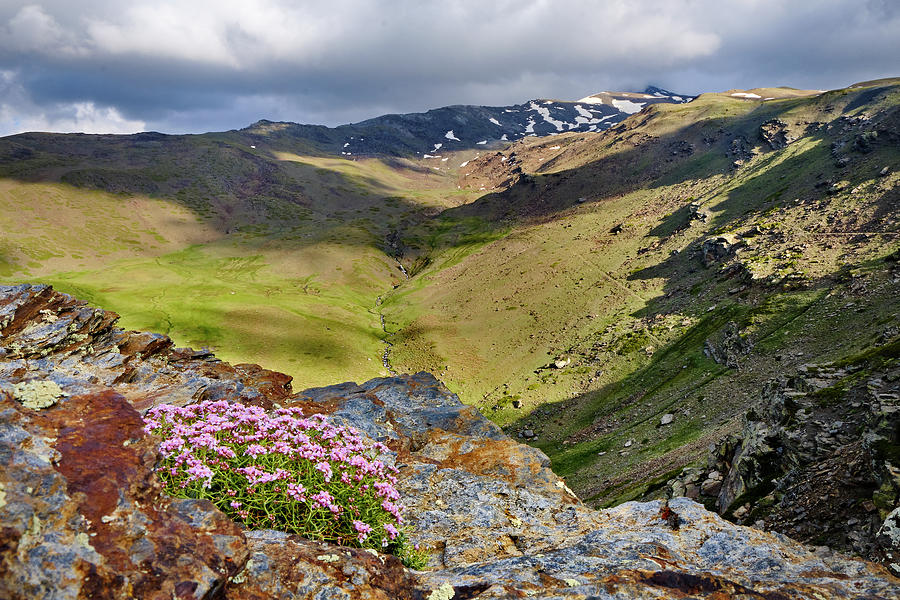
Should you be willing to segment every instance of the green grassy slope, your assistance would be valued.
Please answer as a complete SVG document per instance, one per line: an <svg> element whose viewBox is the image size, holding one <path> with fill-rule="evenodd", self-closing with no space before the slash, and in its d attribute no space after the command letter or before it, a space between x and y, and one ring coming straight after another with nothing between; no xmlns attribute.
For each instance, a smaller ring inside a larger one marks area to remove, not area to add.
<svg viewBox="0 0 900 600"><path fill-rule="evenodd" d="M362 380L387 373L380 361L384 336L376 306L376 299L404 279L387 238L405 223L476 196L456 189L455 178L409 161L346 160L257 145L251 149L237 134L212 134L205 136L55 136L31 134L0 140L0 274L2 282L41 281L121 314L124 327L165 332L181 345L209 346L227 360L259 363L295 376L297 386L323 385L346 379Z"/></svg>
<svg viewBox="0 0 900 600"><path fill-rule="evenodd" d="M510 175L517 183L441 216L447 230L467 219L479 224L475 232L486 243L459 257L460 231L444 245L420 232L409 239L431 258L429 266L386 301L385 310L393 336L392 361L405 369L438 371L455 391L516 434L528 429L577 492L600 505L638 497L705 452L709 443L735 428L736 418L757 397L765 379L812 360L834 360L870 344L883 331L897 325L896 286L883 259L900 245L897 226L900 88L893 82L874 82L863 88L835 91L812 97L753 102L720 94L705 95L689 105L656 106L600 136L565 135L519 143L474 165L466 182L486 188ZM706 269L700 259L702 240L720 234L746 234L736 252ZM706 345L734 344L739 338L748 350L731 365L717 363L703 352ZM852 282L859 276L878 288L850 311ZM676 415L672 425L658 425L666 412ZM692 220L690 203L707 217Z"/></svg>

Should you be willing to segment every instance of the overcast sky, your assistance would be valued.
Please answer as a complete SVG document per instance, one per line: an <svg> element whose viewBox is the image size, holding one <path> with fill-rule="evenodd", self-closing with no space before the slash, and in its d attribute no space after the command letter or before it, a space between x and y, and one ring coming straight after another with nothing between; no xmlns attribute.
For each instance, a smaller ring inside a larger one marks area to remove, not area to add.
<svg viewBox="0 0 900 600"><path fill-rule="evenodd" d="M642 91L649 83L685 94L778 85L828 90L863 80L900 75L900 2L896 0L369 0L172 0L0 0L0 135L32 130L123 133L150 130L172 133L217 131L243 127L261 118L336 125L388 113L419 111L451 104L505 105L540 97L572 100L603 90Z"/></svg>

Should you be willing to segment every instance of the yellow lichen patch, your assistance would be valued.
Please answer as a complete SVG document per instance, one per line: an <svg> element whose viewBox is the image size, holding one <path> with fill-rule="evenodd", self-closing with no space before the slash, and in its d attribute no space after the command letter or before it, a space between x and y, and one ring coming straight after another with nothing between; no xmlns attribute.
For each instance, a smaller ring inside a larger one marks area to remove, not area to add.
<svg viewBox="0 0 900 600"><path fill-rule="evenodd" d="M34 381L21 382L14 385L14 397L22 403L24 407L36 410L47 408L54 405L60 397L66 395L59 385L52 381Z"/></svg>
<svg viewBox="0 0 900 600"><path fill-rule="evenodd" d="M448 583L444 583L438 588L434 590L428 595L427 600L451 600L455 595L455 589Z"/></svg>
<svg viewBox="0 0 900 600"><path fill-rule="evenodd" d="M0 482L0 508L1 508L6 505L6 495L4 483Z"/></svg>
<svg viewBox="0 0 900 600"><path fill-rule="evenodd" d="M337 554L328 554L326 555L320 555L316 557L319 560L328 563L339 562L340 558Z"/></svg>

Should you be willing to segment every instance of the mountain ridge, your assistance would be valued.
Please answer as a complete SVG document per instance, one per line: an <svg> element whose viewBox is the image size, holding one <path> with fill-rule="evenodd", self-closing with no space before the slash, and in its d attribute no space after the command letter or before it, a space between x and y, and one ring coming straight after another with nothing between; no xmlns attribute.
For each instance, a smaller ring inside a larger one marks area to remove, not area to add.
<svg viewBox="0 0 900 600"><path fill-rule="evenodd" d="M644 105L665 102L689 102L694 96L673 94L651 86L646 93L616 92L602 92L602 99L593 95L579 101L562 101L546 99L536 99L520 104L494 107L478 105L454 105L433 109L423 113L386 114L359 122L332 127L262 120L237 131L253 136L261 142L277 131L281 136L295 131L298 136L311 138L322 144L321 149L345 156L365 156L382 154L402 156L439 155L442 150L465 150L491 146L528 136L540 136L572 131L600 131L616 125Z"/></svg>

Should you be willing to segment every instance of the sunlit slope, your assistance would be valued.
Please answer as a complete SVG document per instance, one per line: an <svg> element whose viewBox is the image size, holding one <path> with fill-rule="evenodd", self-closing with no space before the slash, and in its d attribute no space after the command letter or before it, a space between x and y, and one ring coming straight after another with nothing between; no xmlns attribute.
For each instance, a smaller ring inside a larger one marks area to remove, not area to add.
<svg viewBox="0 0 900 600"><path fill-rule="evenodd" d="M299 387L387 374L380 361L383 334L375 300L403 280L390 243L391 233L422 214L462 203L475 194L457 191L454 178L408 161L370 159L357 162L249 146L236 135L184 136L56 136L33 134L0 140L0 226L0 279L5 282L46 282L121 314L123 326L167 333L180 345L210 346L226 360L258 363L294 376Z"/></svg>
<svg viewBox="0 0 900 600"><path fill-rule="evenodd" d="M757 397L765 380L811 360L833 360L871 345L884 329L897 325L896 287L884 258L898 248L899 93L895 81L812 96L755 101L723 94L704 95L690 104L654 106L600 136L568 135L519 143L473 163L460 177L468 185L497 190L474 203L444 213L439 220L411 233L407 243L421 252L409 260L420 272L386 301L385 312L393 335L392 362L405 370L434 370L456 391L517 434L529 430L578 492L602 504L644 494L734 427L736 417ZM736 366L717 361L705 348L740 346L737 338L747 343ZM703 241L723 235L730 250L703 265ZM856 276L875 282L864 301L845 298ZM483 245L465 246L466 222ZM659 426L662 415L676 414L674 424Z"/></svg>

